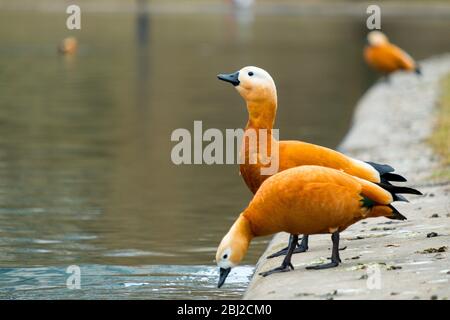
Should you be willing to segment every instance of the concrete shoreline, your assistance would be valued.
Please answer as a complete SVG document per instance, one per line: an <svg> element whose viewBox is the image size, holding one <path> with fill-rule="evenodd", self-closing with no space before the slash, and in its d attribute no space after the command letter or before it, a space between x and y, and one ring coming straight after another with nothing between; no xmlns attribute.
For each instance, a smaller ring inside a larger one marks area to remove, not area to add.
<svg viewBox="0 0 450 320"><path fill-rule="evenodd" d="M425 196L407 196L411 203L396 203L395 206L409 219L405 221L394 221L381 218L365 220L352 226L341 234L341 247L348 247L341 252L342 264L337 268L317 271L306 270L305 266L325 261L330 255L331 241L329 235L310 236L309 252L294 255L292 262L296 270L286 273L275 274L263 279L258 273L277 267L282 261L280 257L268 260L266 256L286 246L288 235L284 233L275 235L257 264L254 275L243 299L450 299L450 261L449 257L450 243L450 181L433 182L429 178L439 161L425 141L433 129L435 107L439 96L439 80L450 71L450 54L426 59L421 63L423 76L418 78L415 74L398 73L392 76L390 83L380 81L367 91L358 104L355 112L353 126L340 146L340 150L359 159L390 164L409 179L407 185L420 189ZM377 279L373 277L374 270L380 275ZM370 285L379 280L378 285ZM434 232L438 236L429 236Z"/></svg>

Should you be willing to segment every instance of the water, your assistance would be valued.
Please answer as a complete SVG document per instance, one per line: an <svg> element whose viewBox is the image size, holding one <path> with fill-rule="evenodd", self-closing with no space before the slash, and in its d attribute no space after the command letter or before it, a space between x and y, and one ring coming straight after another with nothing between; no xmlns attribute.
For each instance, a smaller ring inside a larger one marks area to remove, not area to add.
<svg viewBox="0 0 450 320"><path fill-rule="evenodd" d="M240 128L246 124L246 112L242 101L233 88L215 78L217 73L234 71L245 65L258 65L271 72L278 86L279 104L277 123L283 139L301 139L332 147L336 146L349 127L352 111L357 100L376 78L363 64L361 54L364 38L363 19L347 17L311 17L300 15L277 15L235 16L226 12L145 15L128 12L83 12L82 31L70 32L65 29L65 14L46 10L38 12L18 11L0 11L0 298L105 298L112 299L137 298L240 298L253 272L253 267L270 238L255 240L242 266L232 274L223 289L216 290L217 275L213 260L217 244L252 196L238 175L238 166L176 166L170 162L170 133L177 128L193 129L193 120L203 120L203 128ZM384 22L391 37L418 59L450 49L448 41L449 20L405 19L396 20L387 18ZM76 35L80 43L79 53L73 57L58 56L55 47L62 37ZM81 266L81 290L67 290L65 269L70 265Z"/></svg>
<svg viewBox="0 0 450 320"><path fill-rule="evenodd" d="M124 266L96 265L84 265L79 267L82 275L80 289L69 290L66 285L68 275L65 268L57 267L11 268L0 268L1 284L0 299L121 299L188 299L192 294L196 298L217 298L238 299L244 292L245 286L253 272L253 266L244 266L235 268L230 275L226 288L217 289L217 270L210 266L178 265Z"/></svg>

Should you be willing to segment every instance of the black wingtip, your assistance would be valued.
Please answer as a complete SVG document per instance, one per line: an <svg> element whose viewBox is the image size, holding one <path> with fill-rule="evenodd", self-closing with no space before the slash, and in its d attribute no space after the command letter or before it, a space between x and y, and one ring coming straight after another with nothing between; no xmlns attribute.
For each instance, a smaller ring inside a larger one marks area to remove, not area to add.
<svg viewBox="0 0 450 320"><path fill-rule="evenodd" d="M392 215L390 217L386 217L393 220L407 220L407 218L400 213L396 208L391 205L388 205L388 207L392 209Z"/></svg>
<svg viewBox="0 0 450 320"><path fill-rule="evenodd" d="M394 194L393 196L393 200L396 201L409 202L409 200L403 196L399 194Z"/></svg>
<svg viewBox="0 0 450 320"><path fill-rule="evenodd" d="M402 182L406 182L407 180L406 178L398 174L392 173L383 173L385 174L381 174L381 179L383 179L389 181Z"/></svg>
<svg viewBox="0 0 450 320"><path fill-rule="evenodd" d="M408 187L395 187L396 189L398 188L399 190L395 193L411 194L418 195L422 195L424 194L420 191L416 189Z"/></svg>
<svg viewBox="0 0 450 320"><path fill-rule="evenodd" d="M423 195L419 190L413 188L407 187L397 186L389 184L383 183L378 183L376 184L388 191L392 194L398 194L398 193L402 194L406 194Z"/></svg>
<svg viewBox="0 0 450 320"><path fill-rule="evenodd" d="M385 164L380 164L368 161L366 163L370 165L382 175L388 173L395 171L395 169L389 165Z"/></svg>

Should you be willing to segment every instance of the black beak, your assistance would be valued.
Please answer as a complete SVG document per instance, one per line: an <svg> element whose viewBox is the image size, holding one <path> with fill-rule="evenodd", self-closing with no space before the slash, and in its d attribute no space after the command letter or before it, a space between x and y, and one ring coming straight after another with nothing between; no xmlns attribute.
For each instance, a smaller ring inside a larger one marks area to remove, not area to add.
<svg viewBox="0 0 450 320"><path fill-rule="evenodd" d="M234 86L238 86L240 84L239 77L239 71L234 73L228 74L220 74L217 76L218 78L219 79L230 83L234 85Z"/></svg>
<svg viewBox="0 0 450 320"><path fill-rule="evenodd" d="M225 268L220 268L220 273L218 285L218 288L222 288L221 287L224 283L227 277L231 270L231 268L223 269Z"/></svg>

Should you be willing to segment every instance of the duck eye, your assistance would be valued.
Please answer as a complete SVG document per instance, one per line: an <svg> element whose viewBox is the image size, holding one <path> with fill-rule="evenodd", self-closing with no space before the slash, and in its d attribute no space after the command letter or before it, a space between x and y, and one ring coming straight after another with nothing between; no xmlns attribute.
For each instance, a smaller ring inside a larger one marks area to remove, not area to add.
<svg viewBox="0 0 450 320"><path fill-rule="evenodd" d="M228 254L225 254L223 257L223 259L227 259L228 258Z"/></svg>
<svg viewBox="0 0 450 320"><path fill-rule="evenodd" d="M250 71L251 72L248 72L249 77L250 76L253 76L254 74L254 73Z"/></svg>

